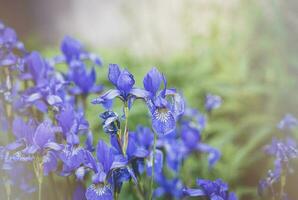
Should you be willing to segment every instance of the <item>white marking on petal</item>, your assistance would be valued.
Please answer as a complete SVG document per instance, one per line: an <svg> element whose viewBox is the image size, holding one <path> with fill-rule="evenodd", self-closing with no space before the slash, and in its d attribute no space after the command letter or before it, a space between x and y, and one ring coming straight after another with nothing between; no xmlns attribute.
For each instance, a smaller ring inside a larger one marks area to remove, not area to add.
<svg viewBox="0 0 298 200"><path fill-rule="evenodd" d="M164 108L158 108L160 109L156 109L153 114L154 118L155 118L159 121L163 122L163 123L167 122L170 116L170 111L168 109Z"/></svg>

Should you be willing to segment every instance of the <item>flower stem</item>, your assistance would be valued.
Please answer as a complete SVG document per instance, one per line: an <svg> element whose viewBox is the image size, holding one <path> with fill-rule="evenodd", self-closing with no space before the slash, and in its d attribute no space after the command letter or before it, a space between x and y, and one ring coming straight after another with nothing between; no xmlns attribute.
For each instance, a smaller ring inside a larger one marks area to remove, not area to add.
<svg viewBox="0 0 298 200"><path fill-rule="evenodd" d="M53 189L53 193L55 193L53 195L55 199L58 199L58 194L56 188L56 186L53 174L52 172L49 177L50 183Z"/></svg>
<svg viewBox="0 0 298 200"><path fill-rule="evenodd" d="M42 161L41 157L40 156L36 156L34 161L33 164L34 170L38 183L38 200L39 200L43 199L41 198L42 194L42 189L43 173L43 166L41 161Z"/></svg>
<svg viewBox="0 0 298 200"><path fill-rule="evenodd" d="M153 187L154 179L154 174L155 162L156 146L156 134L154 131L154 139L153 146L152 165L152 170L150 183L150 187L149 200L152 200L153 193L154 185Z"/></svg>
<svg viewBox="0 0 298 200"><path fill-rule="evenodd" d="M286 170L282 170L281 174L280 183L281 188L280 197L282 198L283 197L286 183Z"/></svg>
<svg viewBox="0 0 298 200"><path fill-rule="evenodd" d="M123 151L124 155L126 154L126 150L128 145L128 124L129 110L127 104L125 104L124 108L125 122L124 135L123 140L124 138L123 143Z"/></svg>
<svg viewBox="0 0 298 200"><path fill-rule="evenodd" d="M43 199L41 198L42 194L42 181L39 180L38 183L38 200L39 200Z"/></svg>
<svg viewBox="0 0 298 200"><path fill-rule="evenodd" d="M5 189L7 197L7 200L10 200L11 194L11 189L10 182L9 184L6 180L5 182Z"/></svg>

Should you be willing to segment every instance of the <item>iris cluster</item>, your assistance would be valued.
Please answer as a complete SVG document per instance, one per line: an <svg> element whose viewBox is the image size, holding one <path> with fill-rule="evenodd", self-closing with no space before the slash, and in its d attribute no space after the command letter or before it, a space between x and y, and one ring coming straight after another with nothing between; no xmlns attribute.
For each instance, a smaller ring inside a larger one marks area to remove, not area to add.
<svg viewBox="0 0 298 200"><path fill-rule="evenodd" d="M55 199L69 199L110 200L119 198L124 184L128 184L138 199L153 199L164 197L179 199L189 196L197 196L211 199L236 200L235 193L229 192L227 184L218 179L214 181L198 179L196 189L192 189L187 186L181 175L183 164L191 155L202 154L207 154L210 171L222 156L219 150L205 143L201 137L206 126L208 113L221 106L222 100L219 96L207 94L205 105L206 114L186 106L184 98L176 89L168 88L166 77L154 67L143 77L143 87L136 87L133 74L116 64L109 64L108 79L115 88L103 92L104 86L97 83L97 68L102 66L102 60L94 54L88 52L80 42L68 36L61 42L61 55L46 60L39 52L26 50L18 38L14 30L0 23L0 108L1 114L0 118L2 138L0 145L1 188L5 190L7 199L23 199L27 196L43 199L43 183L49 182ZM100 140L94 141L94 136L85 117L85 109L93 104L99 104L103 106L105 111L99 115L103 131L108 137L108 141ZM134 129L130 130L129 114L135 101L141 101L149 112L143 116L151 121L151 126L137 125ZM280 147L278 153L281 165L293 156L292 148ZM124 113L116 113L113 109L113 102L116 98L120 100ZM66 194L57 185L56 181L65 181L67 186ZM89 105L88 98L91 93L99 95ZM56 69L59 64L66 69L63 73ZM270 149L271 154L277 154L274 150ZM286 157L282 151L287 151Z"/></svg>
<svg viewBox="0 0 298 200"><path fill-rule="evenodd" d="M260 181L258 189L259 195L263 197L270 197L274 199L288 200L289 198L286 189L287 179L290 175L294 173L293 165L293 161L297 160L298 156L298 149L295 138L293 136L292 130L298 126L298 121L292 114L288 114L278 123L277 127L283 132L283 135L278 137L273 137L271 145L266 145L264 149L266 153L274 158L274 169L267 172L267 177L261 180Z"/></svg>

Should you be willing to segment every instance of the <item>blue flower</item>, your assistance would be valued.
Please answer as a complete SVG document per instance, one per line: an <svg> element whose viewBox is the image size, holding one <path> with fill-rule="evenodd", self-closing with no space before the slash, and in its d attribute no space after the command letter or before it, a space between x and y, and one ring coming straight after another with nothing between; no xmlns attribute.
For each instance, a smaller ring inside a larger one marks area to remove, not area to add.
<svg viewBox="0 0 298 200"><path fill-rule="evenodd" d="M60 144L56 143L55 133L60 131L60 128L52 125L50 121L47 120L37 125L31 120L27 123L17 117L14 122L13 127L14 133L16 137L16 141L6 146L7 150L18 150L17 153L21 156L16 157L18 160L23 161L32 155L37 155L43 158L42 159L41 163L44 169L44 175L48 175L48 173L55 170L57 166L57 158L55 152L61 151L63 147ZM24 155L29 155L26 157L22 156ZM20 150L20 148L24 148Z"/></svg>
<svg viewBox="0 0 298 200"><path fill-rule="evenodd" d="M23 73L22 72L21 77L23 80L32 79L34 82L36 87L37 86L42 86L47 84L48 82L48 77L49 75L53 70L38 52L34 51L25 57L25 65L27 68L28 73Z"/></svg>
<svg viewBox="0 0 298 200"><path fill-rule="evenodd" d="M75 87L72 87L70 90L71 93L75 95L81 94L86 95L87 95L90 93L96 93L100 92L103 88L103 86L101 85L96 85L96 72L94 68L92 68L89 74L84 66L83 67L76 69L71 70L68 78L75 83Z"/></svg>
<svg viewBox="0 0 298 200"><path fill-rule="evenodd" d="M18 69L22 70L23 69L23 65L24 63L22 57L26 52L23 43L19 41L16 33L12 28L8 27L6 27L0 20L0 67L10 67L10 69ZM14 52L18 50L18 53ZM17 55L20 53L21 56Z"/></svg>
<svg viewBox="0 0 298 200"><path fill-rule="evenodd" d="M166 87L166 79L156 68L152 68L146 75L143 80L144 88L148 91L150 95L146 98L146 102L151 113L152 117L152 126L155 131L160 135L165 135L170 133L174 130L176 125L176 121L180 115L184 112L184 101L182 97L173 89L169 90ZM160 87L162 82L164 83L164 89L158 93Z"/></svg>
<svg viewBox="0 0 298 200"><path fill-rule="evenodd" d="M298 121L293 115L289 114L288 114L284 116L282 120L278 123L277 127L282 130L291 129L295 127L297 127L298 123Z"/></svg>
<svg viewBox="0 0 298 200"><path fill-rule="evenodd" d="M148 92L144 90L136 88L133 88L135 81L133 76L128 70L124 69L125 70L120 70L119 66L116 64L110 64L109 67L109 72L108 76L110 81L116 88L108 91L99 97L93 100L92 103L95 104L101 104L105 106L106 107L110 107L111 103L114 98L118 97L130 107L132 103L135 98L144 98L148 96Z"/></svg>
<svg viewBox="0 0 298 200"><path fill-rule="evenodd" d="M119 185L122 181L127 180L127 174L122 171L121 169L126 169L127 161L124 157L119 155L115 155L114 150L108 147L101 139L98 143L96 151L97 158L96 160L90 152L86 152L86 164L94 173L92 177L92 184L88 187L85 195L88 200L106 200L113 199L113 191L115 186ZM116 177L116 180L112 179L113 176Z"/></svg>
<svg viewBox="0 0 298 200"><path fill-rule="evenodd" d="M284 163L287 163L294 159L298 157L298 151L296 143L294 139L289 138L282 140L278 140L275 138L272 139L272 144L265 147L266 152L271 155L274 156L275 156L276 159Z"/></svg>
<svg viewBox="0 0 298 200"><path fill-rule="evenodd" d="M76 112L71 104L65 104L61 107L60 111L56 116L57 121L59 125L62 129L62 133L65 140L66 138L67 143L70 144L74 145L79 144L79 139L78 135L83 132L83 133L88 131L89 125L84 116L83 112Z"/></svg>
<svg viewBox="0 0 298 200"><path fill-rule="evenodd" d="M116 135L120 129L120 120L118 116L115 112L110 111L106 111L100 115L100 118L104 119L102 123L104 132L110 135Z"/></svg>
<svg viewBox="0 0 298 200"><path fill-rule="evenodd" d="M181 180L177 178L169 179L168 179L163 175L165 174L159 173L161 174L157 174L155 179L158 185L159 186L155 189L154 194L155 197L161 197L166 196L173 197L179 199L183 198L183 192L184 186Z"/></svg>
<svg viewBox="0 0 298 200"><path fill-rule="evenodd" d="M197 185L201 188L197 189L184 189L184 193L186 196L197 197L206 197L210 199L211 200L237 200L237 198L235 194L229 191L228 185L225 183L220 179L218 179L214 181L202 179L198 179L197 181Z"/></svg>
<svg viewBox="0 0 298 200"><path fill-rule="evenodd" d="M61 50L63 53L64 57L60 58L61 57L56 58L57 61L65 60L69 65L71 65L76 62L81 61L86 59L90 60L95 64L100 66L101 64L102 66L102 61L94 54L86 52L84 48L80 42L73 38L69 36L65 36L61 44Z"/></svg>
<svg viewBox="0 0 298 200"><path fill-rule="evenodd" d="M59 152L59 157L63 163L62 175L65 176L71 175L72 172L76 170L82 165L86 162L85 161L86 150L79 146L75 145L65 145L63 150Z"/></svg>
<svg viewBox="0 0 298 200"><path fill-rule="evenodd" d="M220 107L222 103L222 98L219 96L211 94L207 94L206 96L205 103L205 108L208 112L212 112L211 111Z"/></svg>

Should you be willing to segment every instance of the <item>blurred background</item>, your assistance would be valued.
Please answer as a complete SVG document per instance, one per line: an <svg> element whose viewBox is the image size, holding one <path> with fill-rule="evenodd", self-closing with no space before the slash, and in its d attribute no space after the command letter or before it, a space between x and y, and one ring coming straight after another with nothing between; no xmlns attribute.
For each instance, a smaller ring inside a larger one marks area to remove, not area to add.
<svg viewBox="0 0 298 200"><path fill-rule="evenodd" d="M152 66L156 66L167 76L169 85L177 88L182 91L189 105L196 108L202 108L205 94L209 92L221 95L224 100L223 107L212 114L206 133L206 142L222 150L223 157L214 170L208 171L207 163L192 158L184 169L184 176L186 183L190 177L213 178L219 177L227 181L243 200L257 199L257 185L260 178L265 176L267 169L274 167L267 156L263 153L262 146L271 142L271 136L280 134L275 127L283 115L290 112L298 118L298 44L298 1L292 0L167 0L129 0L125 1L115 0L106 1L100 0L53 0L49 1L29 0L0 1L0 18L6 24L14 28L29 50L40 50L46 58L58 54L60 42L66 34L78 39L89 49L99 54L104 62L104 68L97 70L101 80L106 82L107 64L117 63L127 68L136 75L137 84L141 85L143 76ZM87 116L96 134L99 123L97 116L101 109L89 106ZM296 199L298 195L296 190L298 178L295 174L288 184L287 189L292 199ZM132 112L132 117L139 123L145 111L137 106Z"/></svg>

